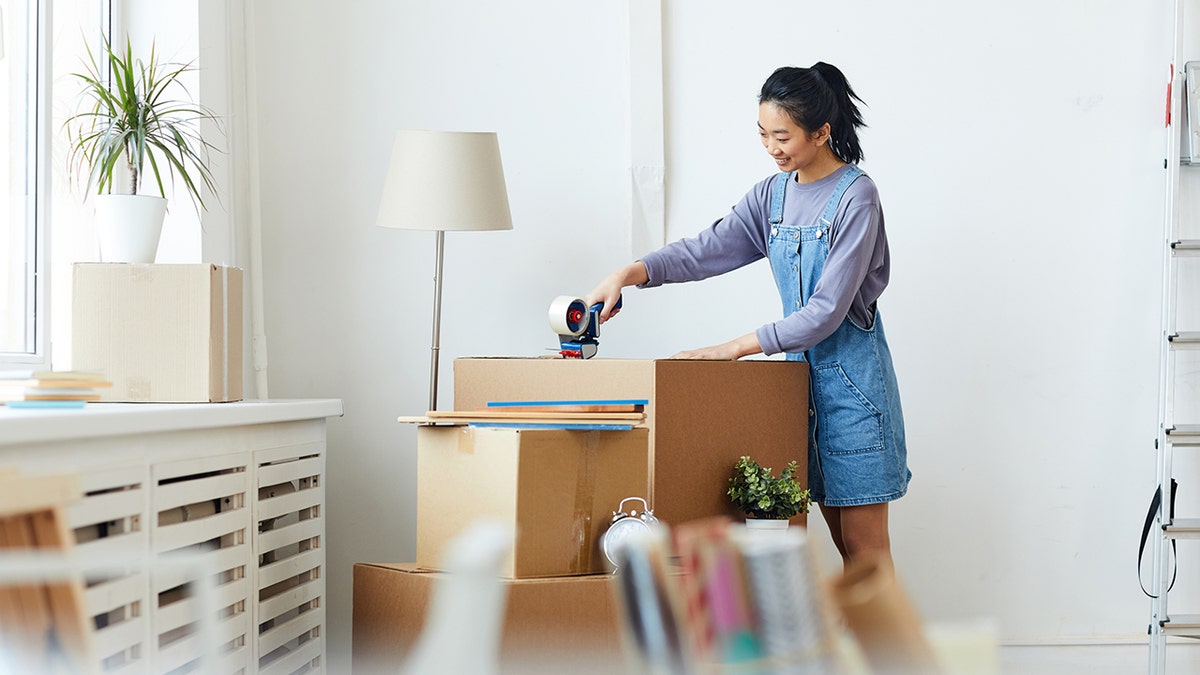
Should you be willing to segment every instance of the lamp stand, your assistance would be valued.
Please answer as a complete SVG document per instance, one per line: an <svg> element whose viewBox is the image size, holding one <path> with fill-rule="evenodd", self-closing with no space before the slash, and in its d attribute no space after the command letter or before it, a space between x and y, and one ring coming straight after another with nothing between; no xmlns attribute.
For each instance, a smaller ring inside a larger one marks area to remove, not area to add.
<svg viewBox="0 0 1200 675"><path fill-rule="evenodd" d="M444 231L436 230L436 257L434 283L434 310L432 336L430 375L429 404L428 410L432 411L437 409L438 370L439 364L441 304L442 291L444 241Z"/></svg>

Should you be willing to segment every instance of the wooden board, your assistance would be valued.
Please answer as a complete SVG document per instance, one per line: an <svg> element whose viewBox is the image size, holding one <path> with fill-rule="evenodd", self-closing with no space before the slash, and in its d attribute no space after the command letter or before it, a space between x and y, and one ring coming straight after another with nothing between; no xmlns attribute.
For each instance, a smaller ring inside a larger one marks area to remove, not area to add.
<svg viewBox="0 0 1200 675"><path fill-rule="evenodd" d="M75 475L20 476L14 473L0 473L0 516L26 514L69 503L82 495L78 479Z"/></svg>
<svg viewBox="0 0 1200 675"><path fill-rule="evenodd" d="M75 673L89 673L98 671L91 642L92 618L87 614L82 576L76 576L70 579L45 581L41 583L0 585L0 648L5 648L7 658L0 666L15 665L21 672L46 672L62 670ZM0 549L60 553L67 551L74 543L73 533L68 526L62 506L80 496L79 480L75 475L23 477L4 470L0 475Z"/></svg>
<svg viewBox="0 0 1200 675"><path fill-rule="evenodd" d="M426 416L402 416L397 418L397 422L424 425L471 425L513 428L556 428L586 430L626 429L645 424L645 413L580 413L497 411L430 411Z"/></svg>

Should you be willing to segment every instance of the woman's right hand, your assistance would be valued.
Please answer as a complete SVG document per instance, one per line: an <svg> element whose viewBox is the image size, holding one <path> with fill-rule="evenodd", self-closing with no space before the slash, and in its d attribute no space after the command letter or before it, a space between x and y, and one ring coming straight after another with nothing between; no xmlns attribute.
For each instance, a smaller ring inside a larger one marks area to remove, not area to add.
<svg viewBox="0 0 1200 675"><path fill-rule="evenodd" d="M613 272L606 277L590 292L583 298L588 308L601 301L604 305L599 316L601 324L613 317L621 310L615 307L624 287L646 283L649 279L645 266L640 261L636 261Z"/></svg>

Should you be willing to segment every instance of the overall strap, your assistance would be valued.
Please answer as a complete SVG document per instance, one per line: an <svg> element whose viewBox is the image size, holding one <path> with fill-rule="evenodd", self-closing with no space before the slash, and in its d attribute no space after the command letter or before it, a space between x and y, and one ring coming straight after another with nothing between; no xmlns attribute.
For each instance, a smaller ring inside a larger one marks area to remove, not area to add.
<svg viewBox="0 0 1200 675"><path fill-rule="evenodd" d="M787 182L793 178L794 172L787 173L778 173L774 179L771 191L771 200L770 207L769 224L773 225L777 225L782 222L784 201L786 193Z"/></svg>
<svg viewBox="0 0 1200 675"><path fill-rule="evenodd" d="M841 200L845 192L851 185L856 180L861 176L866 174L856 165L850 165L837 184L826 206L821 218L822 225L827 227L831 225Z"/></svg>

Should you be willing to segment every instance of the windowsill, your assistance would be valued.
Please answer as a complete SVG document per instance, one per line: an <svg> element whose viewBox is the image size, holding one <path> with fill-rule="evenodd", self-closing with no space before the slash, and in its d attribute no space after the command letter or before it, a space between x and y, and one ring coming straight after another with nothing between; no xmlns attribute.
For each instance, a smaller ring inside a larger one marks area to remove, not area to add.
<svg viewBox="0 0 1200 675"><path fill-rule="evenodd" d="M0 447L19 444L147 433L252 425L342 416L343 408L341 399L281 399L277 400L255 400L227 403L90 403L81 409L15 409L0 405Z"/></svg>

